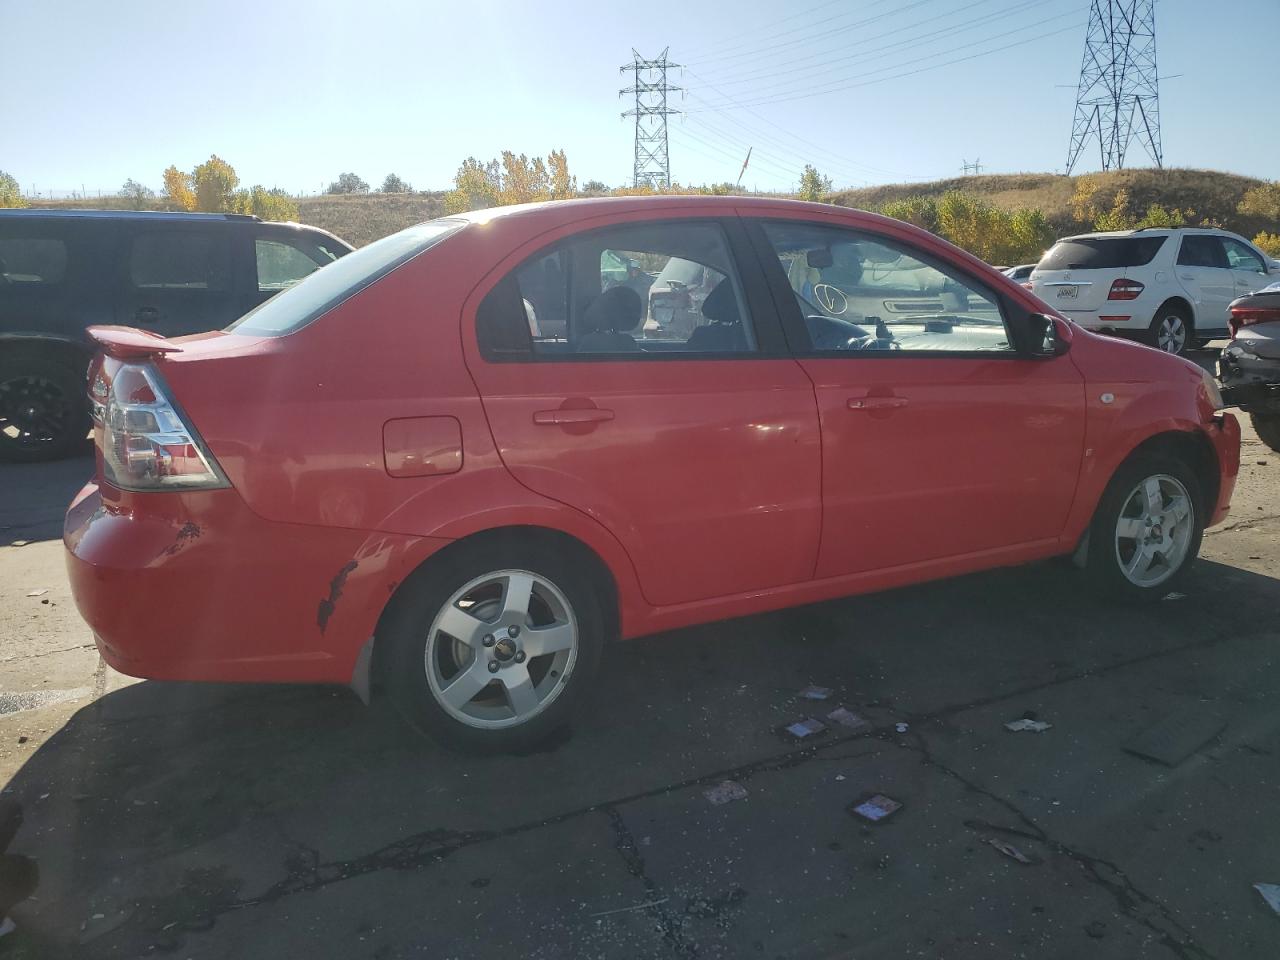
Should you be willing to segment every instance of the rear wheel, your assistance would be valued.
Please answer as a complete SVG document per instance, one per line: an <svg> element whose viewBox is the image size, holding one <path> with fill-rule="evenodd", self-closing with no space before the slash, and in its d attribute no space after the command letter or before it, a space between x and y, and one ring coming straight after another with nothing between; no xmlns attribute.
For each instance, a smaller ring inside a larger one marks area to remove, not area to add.
<svg viewBox="0 0 1280 960"><path fill-rule="evenodd" d="M1273 451L1280 452L1280 413L1266 413L1252 412L1250 416L1251 422L1261 441Z"/></svg>
<svg viewBox="0 0 1280 960"><path fill-rule="evenodd" d="M1148 331L1148 344L1168 353L1182 356L1194 341L1194 325L1190 315L1185 308L1175 304L1163 305L1157 312Z"/></svg>
<svg viewBox="0 0 1280 960"><path fill-rule="evenodd" d="M1109 590L1134 597L1163 596L1183 576L1199 551L1204 523L1200 489L1193 471L1182 461L1151 455L1141 456L1121 467L1102 497L1091 527L1087 571L1097 584Z"/></svg>
<svg viewBox="0 0 1280 960"><path fill-rule="evenodd" d="M0 462L33 462L57 459L74 453L84 444L89 428L85 378L70 366L55 360L30 356L0 360Z"/></svg>
<svg viewBox="0 0 1280 960"><path fill-rule="evenodd" d="M400 602L379 642L389 644L384 678L398 711L412 726L449 746L489 753L535 746L565 726L589 686L598 665L605 631L604 615L591 578L575 564L541 546L505 548L488 547L454 556L449 564L426 572L419 590Z"/></svg>

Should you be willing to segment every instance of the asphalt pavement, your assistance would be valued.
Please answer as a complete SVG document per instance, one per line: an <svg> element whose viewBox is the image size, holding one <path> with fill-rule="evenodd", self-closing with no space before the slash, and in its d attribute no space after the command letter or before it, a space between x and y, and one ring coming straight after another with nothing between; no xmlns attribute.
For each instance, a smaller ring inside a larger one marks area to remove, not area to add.
<svg viewBox="0 0 1280 960"><path fill-rule="evenodd" d="M1280 956L1280 919L1251 885L1280 882L1280 655L1279 460L1246 429L1243 472L1229 523L1210 532L1182 595L1136 607L1097 599L1068 563L1038 564L659 635L609 648L593 702L568 736L526 755L470 759L445 752L407 732L387 710L335 688L137 682L102 664L70 598L62 563L61 511L93 467L86 457L44 466L0 467L0 782L27 814L10 851L38 858L42 877L35 897L14 911L19 931L0 939L0 954L16 957L601 958L1272 958ZM797 742L780 728L840 706L868 721ZM877 823L849 811L876 793L902 805ZM746 797L714 805L704 793L729 779ZM1003 724L1026 717L1052 727L1012 733ZM814 684L832 689L827 701L803 700L799 691Z"/></svg>

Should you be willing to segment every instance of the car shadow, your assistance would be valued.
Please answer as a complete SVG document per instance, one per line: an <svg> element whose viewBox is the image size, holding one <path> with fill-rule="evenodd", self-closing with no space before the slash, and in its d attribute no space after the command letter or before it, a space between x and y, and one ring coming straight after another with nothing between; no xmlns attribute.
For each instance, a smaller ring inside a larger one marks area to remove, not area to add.
<svg viewBox="0 0 1280 960"><path fill-rule="evenodd" d="M17 541L32 542L59 538L62 534L63 516L72 499L82 486L92 478L95 468L91 443L86 442L84 452L76 457L45 463L18 464L12 463L0 464L0 534L0 545L9 545Z"/></svg>
<svg viewBox="0 0 1280 960"><path fill-rule="evenodd" d="M662 634L609 649L593 700L569 734L526 754L479 758L448 753L410 733L383 704L365 708L345 689L142 682L108 693L80 710L26 763L5 789L28 813L13 850L39 859L43 878L36 899L15 911L36 956L134 956L176 949L216 924L248 922L249 914L272 929L273 955L297 956L293 927L277 905L294 893L338 883L363 871L392 870L424 893L478 881L447 858L461 848L487 843L495 873L507 868L503 850L589 815L812 757L814 748L787 740L779 727L839 703L860 711L882 730L903 719L916 723L1191 649L1207 649L1270 621L1280 597L1280 581L1201 560L1182 589L1185 597L1135 606L1088 596L1078 572L1056 561ZM829 704L798 701L796 692L810 683L833 688ZM796 861L781 847L776 853L778 871L792 869ZM375 927L382 919L377 901L361 905ZM431 921L449 928L448 910ZM540 868L521 860L532 881Z"/></svg>

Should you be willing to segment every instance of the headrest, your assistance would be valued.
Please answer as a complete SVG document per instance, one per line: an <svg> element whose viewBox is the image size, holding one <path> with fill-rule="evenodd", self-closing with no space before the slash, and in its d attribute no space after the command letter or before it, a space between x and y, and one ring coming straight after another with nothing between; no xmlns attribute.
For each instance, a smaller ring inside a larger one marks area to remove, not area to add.
<svg viewBox="0 0 1280 960"><path fill-rule="evenodd" d="M704 317L716 323L734 324L742 322L735 293L731 281L726 277L720 281L704 300L701 311Z"/></svg>
<svg viewBox="0 0 1280 960"><path fill-rule="evenodd" d="M584 313L584 320L587 330L629 332L638 326L644 315L644 305L639 293L630 287L618 286L605 291L588 306Z"/></svg>

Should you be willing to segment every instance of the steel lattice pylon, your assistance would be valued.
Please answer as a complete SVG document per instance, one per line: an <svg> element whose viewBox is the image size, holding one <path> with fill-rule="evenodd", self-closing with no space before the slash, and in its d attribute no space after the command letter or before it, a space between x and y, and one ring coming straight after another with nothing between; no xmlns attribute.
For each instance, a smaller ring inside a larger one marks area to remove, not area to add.
<svg viewBox="0 0 1280 960"><path fill-rule="evenodd" d="M668 145L667 116L680 112L667 108L667 94L682 89L667 84L667 70L678 66L667 61L668 48L656 59L644 59L633 49L634 61L621 67L620 72L634 71L634 85L620 91L618 95L635 94L635 108L624 112L622 117L635 117L635 145L633 179L633 186L649 186L659 190L669 188L671 183Z"/></svg>
<svg viewBox="0 0 1280 960"><path fill-rule="evenodd" d="M1137 135L1156 167L1162 167L1155 32L1154 0L1092 0L1075 108L1074 119L1066 172L1070 174L1088 141L1097 135L1103 170L1122 169L1131 139Z"/></svg>

